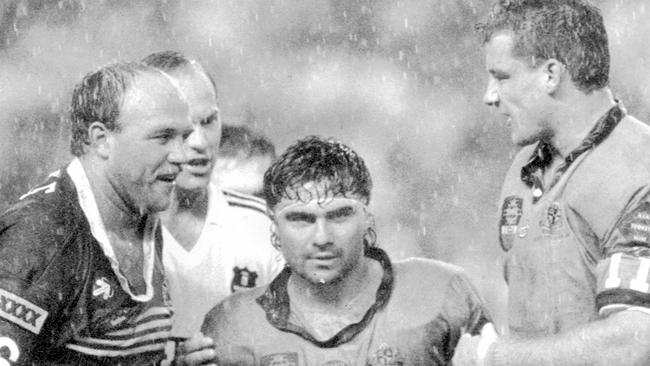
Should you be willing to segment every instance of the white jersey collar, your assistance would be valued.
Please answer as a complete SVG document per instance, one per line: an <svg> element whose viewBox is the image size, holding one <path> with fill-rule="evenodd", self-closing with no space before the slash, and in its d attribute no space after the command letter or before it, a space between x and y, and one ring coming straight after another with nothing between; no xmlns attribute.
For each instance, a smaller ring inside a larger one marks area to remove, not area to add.
<svg viewBox="0 0 650 366"><path fill-rule="evenodd" d="M67 168L67 173L71 178L76 188L80 205L89 224L92 234L99 244L103 252L108 259L115 274L123 290L134 300L140 302L149 302L153 297L153 289L152 282L155 253L155 230L158 223L155 215L148 215L145 227L143 242L143 255L144 261L143 270L143 274L146 286L145 294L137 295L131 291L128 281L120 271L119 263L108 238L95 198L81 162L78 158L74 158Z"/></svg>

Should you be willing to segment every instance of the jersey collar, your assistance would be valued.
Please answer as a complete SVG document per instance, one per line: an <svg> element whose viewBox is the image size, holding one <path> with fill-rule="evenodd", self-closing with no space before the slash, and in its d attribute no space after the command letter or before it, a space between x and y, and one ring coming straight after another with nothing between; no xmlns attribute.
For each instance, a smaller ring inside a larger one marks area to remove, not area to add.
<svg viewBox="0 0 650 366"><path fill-rule="evenodd" d="M276 328L282 331L295 334L322 348L334 348L349 341L366 328L378 310L382 309L387 303L391 295L393 287L393 272L389 257L382 249L374 247L368 247L365 252L365 256L378 261L383 269L383 277L376 293L376 299L359 322L348 325L331 338L324 341L319 341L310 334L301 326L291 323L289 319L290 313L290 302L287 290L287 283L292 271L288 266L270 283L265 293L256 299L257 303L264 309L268 321Z"/></svg>
<svg viewBox="0 0 650 366"><path fill-rule="evenodd" d="M93 193L83 167L79 159L75 158L68 166L66 170L76 188L78 197L79 203L89 224L93 236L99 244L104 254L107 258L123 290L134 300L140 302L147 302L151 300L154 294L152 281L155 253L155 233L157 222L155 215L148 215L144 230L143 247L144 261L143 270L143 274L146 286L145 294L137 295L133 293L127 279L121 272L119 268L119 263L111 245L103 222Z"/></svg>
<svg viewBox="0 0 650 366"><path fill-rule="evenodd" d="M616 105L609 109L607 113L600 118L589 133L576 149L570 152L558 168L548 189L552 188L559 180L561 176L571 165L580 156L587 151L593 149L608 137L621 120L625 117L626 111L621 102L616 101ZM533 190L533 202L536 202L542 195L544 191L543 180L543 176L545 169L549 167L553 160L553 156L559 153L556 148L546 141L540 140L529 159L526 165L521 168L520 178L525 184Z"/></svg>

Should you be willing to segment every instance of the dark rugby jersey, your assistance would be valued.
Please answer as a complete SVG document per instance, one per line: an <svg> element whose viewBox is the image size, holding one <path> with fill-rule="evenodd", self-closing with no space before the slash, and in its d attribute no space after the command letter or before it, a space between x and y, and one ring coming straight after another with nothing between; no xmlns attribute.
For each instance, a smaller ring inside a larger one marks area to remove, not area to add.
<svg viewBox="0 0 650 366"><path fill-rule="evenodd" d="M458 340L464 331L476 334L489 319L482 300L461 270L454 266L437 261L419 258L391 263L382 249L370 248L365 255L380 262L384 269L384 276L377 292L376 300L359 322L348 325L329 340L317 340L301 324L290 308L286 285L290 274L288 267L269 285L233 295L214 308L206 317L203 327L205 334L214 338L219 365L288 365L295 366L318 365L341 366L372 365L448 365Z"/></svg>
<svg viewBox="0 0 650 366"><path fill-rule="evenodd" d="M534 336L558 333L606 315L613 311L634 307L650 312L650 183L650 127L626 114L622 106L617 105L603 116L580 146L566 157L562 157L548 145L542 142L525 148L518 154L506 178L502 194L499 233L502 248L506 253L505 274L509 287L509 330L515 335Z"/></svg>
<svg viewBox="0 0 650 366"><path fill-rule="evenodd" d="M133 293L106 241L106 234L80 162L76 159L65 169L53 173L44 184L34 189L0 217L0 363L8 361L10 365L20 364L139 365L157 364L164 356L164 344L171 328L171 310L160 263L160 237L157 222L153 217L148 218L144 242L144 274L146 289L144 294Z"/></svg>

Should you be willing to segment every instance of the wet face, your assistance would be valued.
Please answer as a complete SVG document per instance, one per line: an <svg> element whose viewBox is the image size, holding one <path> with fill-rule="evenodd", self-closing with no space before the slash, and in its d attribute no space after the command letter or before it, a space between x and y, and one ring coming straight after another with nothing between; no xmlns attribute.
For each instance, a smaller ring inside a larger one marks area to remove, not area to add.
<svg viewBox="0 0 650 366"><path fill-rule="evenodd" d="M284 199L277 204L274 210L278 237L283 255L294 274L313 284L326 284L336 282L346 278L348 274L362 265L364 249L364 235L368 227L368 220L365 205L358 199L341 197L337 196L320 203L315 201L304 202L296 200Z"/></svg>
<svg viewBox="0 0 650 366"><path fill-rule="evenodd" d="M171 74L177 80L189 106L193 129L186 142L186 152L188 156L188 162L182 166L182 171L177 180L178 187L187 190L198 190L205 189L209 183L221 136L221 126L220 113L217 103L217 97L216 92L211 82L201 69L192 65L189 65Z"/></svg>
<svg viewBox="0 0 650 366"><path fill-rule="evenodd" d="M118 128L108 133L108 162L107 171L108 179L128 208L136 212L147 213L161 211L167 208L171 201L171 194L175 180L180 172L181 164L186 163L183 142L192 130L187 103L183 101L178 89L166 78L161 74L147 73L138 76L133 86L128 90L117 122Z"/></svg>
<svg viewBox="0 0 650 366"><path fill-rule="evenodd" d="M548 96L544 88L544 83L546 76L541 67L531 67L531 61L524 60L513 56L514 41L511 32L502 32L494 35L485 46L486 65L489 76L488 86L484 96L484 102L489 106L495 107L498 112L507 118L507 121L511 128L512 139L515 144L522 146L533 143L542 138L552 137L553 132L548 123L548 115L550 111L548 105Z"/></svg>

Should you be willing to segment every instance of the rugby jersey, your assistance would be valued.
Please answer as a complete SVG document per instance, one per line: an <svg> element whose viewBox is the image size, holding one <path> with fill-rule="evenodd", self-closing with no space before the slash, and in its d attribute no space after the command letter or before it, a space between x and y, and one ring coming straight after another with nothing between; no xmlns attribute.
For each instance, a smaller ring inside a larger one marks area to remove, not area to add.
<svg viewBox="0 0 650 366"><path fill-rule="evenodd" d="M317 325L305 325L290 305L294 305L287 292L287 284L292 271L287 267L267 286L236 294L225 300L208 313L203 326L204 334L214 338L218 365L259 366L283 365L300 366L323 365L331 366L434 365L449 365L460 336L465 332L476 334L490 320L483 301L462 270L452 265L429 259L414 258L392 263L384 251L377 248L368 248L366 256L380 262L385 272L376 293L376 302L370 306L361 320L346 326L330 339L317 339L306 330Z"/></svg>
<svg viewBox="0 0 650 366"><path fill-rule="evenodd" d="M284 263L280 253L275 250L270 243L270 228L271 222L267 214L265 201L259 198L229 190L222 190L211 183L208 188L208 208L205 224L195 246L189 251L182 247L163 226L163 260L170 287L170 291L175 310L173 329L173 335L179 337L188 337L199 331L204 316L210 309L226 297L237 291L268 283L282 268Z"/></svg>
<svg viewBox="0 0 650 366"><path fill-rule="evenodd" d="M0 344L7 348L0 355L0 364L18 364L149 365L158 364L164 356L164 346L169 337L172 312L160 259L161 250L161 235L155 218L151 216L147 219L143 244L145 261L143 271L146 288L145 293L134 293L120 269L107 237L95 200L80 162L77 158L68 167L51 174L45 183L32 190L0 217Z"/></svg>
<svg viewBox="0 0 650 366"><path fill-rule="evenodd" d="M579 147L565 158L543 141L527 147L518 154L506 178L502 193L499 238L506 257L504 273L509 286L509 326L512 335L530 337L559 333L607 315L612 312L633 307L650 313L650 154L646 151L650 145L650 127L625 113L621 105L616 105L601 118Z"/></svg>

